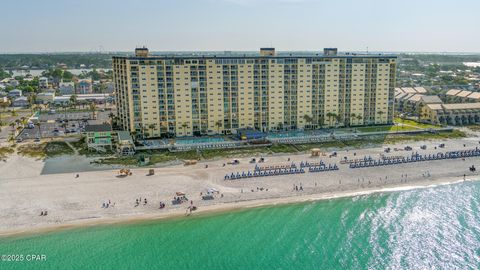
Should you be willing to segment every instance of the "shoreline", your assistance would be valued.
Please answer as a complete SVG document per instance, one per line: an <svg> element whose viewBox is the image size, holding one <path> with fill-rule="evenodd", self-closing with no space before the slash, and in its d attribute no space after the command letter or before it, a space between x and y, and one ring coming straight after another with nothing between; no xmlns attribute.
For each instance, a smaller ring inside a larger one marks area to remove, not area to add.
<svg viewBox="0 0 480 270"><path fill-rule="evenodd" d="M252 199L221 203L217 203L212 205L203 206L190 215L185 215L184 209L176 209L176 211L153 214L130 214L123 217L116 217L110 218L100 217L82 218L60 224L54 225L39 226L34 228L20 229L16 229L0 231L0 239L4 239L20 237L33 237L41 235L63 231L110 225L121 225L159 221L165 221L184 218L208 217L233 212L258 208L274 207L313 202L320 202L326 200L346 198L351 198L359 196L388 193L431 188L448 185L453 185L465 182L475 182L480 180L478 178L462 180L462 176L439 179L419 181L412 183L394 184L362 190L349 190L337 192L329 192L292 196L280 196L276 198Z"/></svg>

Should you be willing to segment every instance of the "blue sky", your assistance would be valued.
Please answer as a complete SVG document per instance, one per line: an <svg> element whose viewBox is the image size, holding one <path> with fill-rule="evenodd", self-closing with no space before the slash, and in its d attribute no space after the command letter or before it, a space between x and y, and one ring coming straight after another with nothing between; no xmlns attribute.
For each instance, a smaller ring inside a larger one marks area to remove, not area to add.
<svg viewBox="0 0 480 270"><path fill-rule="evenodd" d="M145 45L155 51L167 51L200 50L205 51L242 50L255 50L263 46L273 46L282 51L291 50L320 50L325 47L337 47L343 51L363 51L368 46L371 51L397 51L480 52L480 0L459 0L455 1L439 0L329 0L176 0L167 1L157 0L2 0L0 22L2 33L0 37L0 52L98 51L101 47L103 51L131 51L138 45Z"/></svg>

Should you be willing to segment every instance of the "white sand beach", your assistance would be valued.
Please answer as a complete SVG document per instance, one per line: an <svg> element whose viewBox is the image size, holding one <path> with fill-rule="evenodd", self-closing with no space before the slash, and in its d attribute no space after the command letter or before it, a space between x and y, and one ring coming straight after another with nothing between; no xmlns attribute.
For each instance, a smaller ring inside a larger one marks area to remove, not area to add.
<svg viewBox="0 0 480 270"><path fill-rule="evenodd" d="M118 170L78 172L79 178L75 177L76 173L41 175L44 162L13 155L5 162L0 163L0 235L6 235L51 230L59 228L172 217L185 217L186 209L190 205L190 201L179 205L171 205L176 192L184 192L198 209L192 215L243 208L359 195L374 192L389 192L397 190L461 181L466 173L466 180L475 180L478 175L469 171L469 167L473 165L480 169L480 157L431 161L366 168L351 169L345 164L340 164L340 160L346 156L350 159L369 155L376 159L382 154L389 156L409 156L412 151L393 151L395 147L403 149L406 144L412 146L415 153L428 154L448 151L472 149L480 145L477 137L463 139L409 143L387 146L392 148L392 152L387 154L380 148L344 151L339 151L337 157L331 158L327 156L315 157L308 155L291 155L265 156L265 163L260 165L285 165L293 162L322 160L327 163L336 163L339 167L338 171L262 177L234 180L224 180L224 174L252 170L256 164L249 163L251 157L239 159L240 165L222 165L232 159L203 162L190 166L181 165L155 168L155 175L147 176L149 168L132 168L132 176L118 177ZM213 188L219 191L214 200L201 200L200 192L205 193L207 188ZM441 143L447 144L444 149L433 149ZM295 186L302 186L303 191L294 191ZM165 209L159 209L160 202L166 203ZM47 216L40 216L41 211L49 211ZM136 200L140 197L143 201L136 207ZM428 145L426 150L419 149L422 144ZM108 209L102 204L110 202ZM148 204L143 204L146 197Z"/></svg>

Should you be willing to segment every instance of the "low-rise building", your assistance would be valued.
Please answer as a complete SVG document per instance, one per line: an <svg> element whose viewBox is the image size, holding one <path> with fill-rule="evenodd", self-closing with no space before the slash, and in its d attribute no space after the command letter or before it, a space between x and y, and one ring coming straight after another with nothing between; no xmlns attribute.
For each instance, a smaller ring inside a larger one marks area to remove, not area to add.
<svg viewBox="0 0 480 270"><path fill-rule="evenodd" d="M114 101L114 97L110 95L106 94L80 94L75 96L78 102L92 103L93 102L97 104L103 104L106 102L112 102ZM67 104L71 101L70 100L71 95L63 95L61 96L56 96L54 99L54 103L58 105Z"/></svg>
<svg viewBox="0 0 480 270"><path fill-rule="evenodd" d="M112 129L111 125L107 124L97 124L93 125L89 125L85 127L84 136L85 134L87 146L89 150L93 150L101 152L106 152L108 148L108 150L112 150Z"/></svg>
<svg viewBox="0 0 480 270"><path fill-rule="evenodd" d="M8 92L8 97L12 99L14 99L22 96L22 90L18 89L14 89Z"/></svg>
<svg viewBox="0 0 480 270"><path fill-rule="evenodd" d="M128 131L117 131L117 140L116 144L117 152L121 155L131 155L135 154L135 145L133 141L133 139Z"/></svg>
<svg viewBox="0 0 480 270"><path fill-rule="evenodd" d="M421 120L429 122L434 124L455 125L477 124L480 123L480 103L457 103L453 104L428 104L422 108Z"/></svg>
<svg viewBox="0 0 480 270"><path fill-rule="evenodd" d="M12 105L12 107L28 107L29 103L27 97L21 96L23 97L19 97L13 100Z"/></svg>
<svg viewBox="0 0 480 270"><path fill-rule="evenodd" d="M83 79L85 80L79 80L76 86L76 93L79 94L91 94L92 92L92 84L90 80L89 80Z"/></svg>
<svg viewBox="0 0 480 270"><path fill-rule="evenodd" d="M37 99L37 103L41 104L45 104L52 103L54 102L55 94L56 93L48 92L44 92L37 94L36 99Z"/></svg>
<svg viewBox="0 0 480 270"><path fill-rule="evenodd" d="M75 93L75 86L73 82L60 82L59 87L59 91L61 95L71 95Z"/></svg>
<svg viewBox="0 0 480 270"><path fill-rule="evenodd" d="M49 81L47 77L40 77L38 80L39 85L39 89L45 89L49 88Z"/></svg>

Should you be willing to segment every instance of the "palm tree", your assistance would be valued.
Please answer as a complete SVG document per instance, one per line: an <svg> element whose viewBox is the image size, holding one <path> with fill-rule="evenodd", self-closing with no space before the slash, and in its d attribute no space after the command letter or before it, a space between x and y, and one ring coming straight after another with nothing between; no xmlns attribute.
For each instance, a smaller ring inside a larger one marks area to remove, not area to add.
<svg viewBox="0 0 480 270"><path fill-rule="evenodd" d="M303 116L304 119L306 123L308 123L311 127L311 125L313 121L312 117L310 117L310 116L306 114L306 115Z"/></svg>
<svg viewBox="0 0 480 270"><path fill-rule="evenodd" d="M15 122L11 122L9 125L12 129L12 136L16 135L15 134L15 127L16 123Z"/></svg>
<svg viewBox="0 0 480 270"><path fill-rule="evenodd" d="M355 119L356 118L356 114L355 113L351 113L350 115L349 124L350 125L352 121L352 119Z"/></svg>
<svg viewBox="0 0 480 270"><path fill-rule="evenodd" d="M28 101L31 109L32 115L34 111L34 107L36 103L37 99L37 97L35 93L33 93L28 97Z"/></svg>
<svg viewBox="0 0 480 270"><path fill-rule="evenodd" d="M141 132L142 139L146 138L145 137L145 126L141 123L139 123L140 128Z"/></svg>
<svg viewBox="0 0 480 270"><path fill-rule="evenodd" d="M325 115L327 115L329 121L329 125L332 126L332 118L335 117L335 114L331 112L329 112Z"/></svg>
<svg viewBox="0 0 480 270"><path fill-rule="evenodd" d="M222 126L223 125L222 120L219 120L215 122L215 126L217 127L217 134L220 134L220 129Z"/></svg>
<svg viewBox="0 0 480 270"><path fill-rule="evenodd" d="M78 97L74 94L70 96L69 102L72 107L73 105L74 110L75 109L78 103L77 98Z"/></svg>
<svg viewBox="0 0 480 270"><path fill-rule="evenodd" d="M115 116L111 111L108 115L109 120L110 118L110 122L113 126L113 121L115 117Z"/></svg>
<svg viewBox="0 0 480 270"><path fill-rule="evenodd" d="M153 124L149 124L148 127L150 130L150 134L153 138L153 130L155 129L157 124L155 123L151 123Z"/></svg>
<svg viewBox="0 0 480 270"><path fill-rule="evenodd" d="M0 107L2 108L0 112L0 120L1 122L1 117L2 113L4 113L9 104L7 103L9 102L2 102L1 104L0 102Z"/></svg>
<svg viewBox="0 0 480 270"><path fill-rule="evenodd" d="M136 132L135 130L131 132L131 134L135 141L137 139L136 135L137 137L137 130Z"/></svg>
<svg viewBox="0 0 480 270"><path fill-rule="evenodd" d="M321 128L323 127L324 123L324 118L325 117L321 116L319 118L318 116L317 123L318 127Z"/></svg>
<svg viewBox="0 0 480 270"><path fill-rule="evenodd" d="M183 130L184 132L184 136L186 136L186 128L188 127L188 123L186 122L185 121L182 125Z"/></svg>
<svg viewBox="0 0 480 270"><path fill-rule="evenodd" d="M283 122L279 122L277 126L277 130L283 130L284 125Z"/></svg>
<svg viewBox="0 0 480 270"><path fill-rule="evenodd" d="M92 113L92 119L95 119L95 114L96 106L95 102L91 102L89 106L90 110Z"/></svg>
<svg viewBox="0 0 480 270"><path fill-rule="evenodd" d="M334 117L336 121L335 125L336 123L336 127L342 120L342 116L337 114L336 113Z"/></svg>
<svg viewBox="0 0 480 270"><path fill-rule="evenodd" d="M378 116L379 114L380 121L382 121L382 115L385 113L382 111L378 111Z"/></svg>
<svg viewBox="0 0 480 270"><path fill-rule="evenodd" d="M43 137L42 136L41 128L41 124L39 121L36 125L38 126L39 132L39 138Z"/></svg>
<svg viewBox="0 0 480 270"><path fill-rule="evenodd" d="M21 116L20 121L23 127L25 127L27 123L27 118L26 117L22 117Z"/></svg>
<svg viewBox="0 0 480 270"><path fill-rule="evenodd" d="M356 117L358 121L357 120L357 125L360 125L360 122L362 119L363 118L362 115L357 115Z"/></svg>

